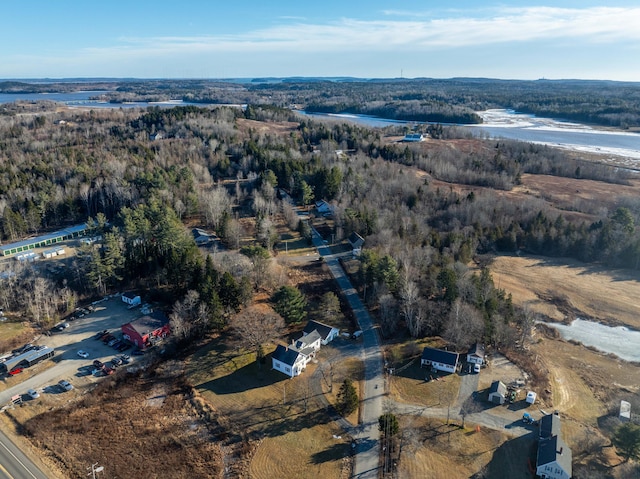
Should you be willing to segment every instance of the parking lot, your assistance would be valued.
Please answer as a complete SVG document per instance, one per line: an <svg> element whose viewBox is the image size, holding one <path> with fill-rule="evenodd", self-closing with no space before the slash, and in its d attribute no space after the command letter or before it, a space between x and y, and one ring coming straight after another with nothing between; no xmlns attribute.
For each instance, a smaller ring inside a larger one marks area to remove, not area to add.
<svg viewBox="0 0 640 479"><path fill-rule="evenodd" d="M33 389L42 394L63 393L62 388L56 386L60 380L67 380L78 390L100 380L99 376L92 375L93 361L97 359L103 363L108 363L113 358L122 354L95 338L97 332L107 330L114 333L117 338L121 338L120 327L141 315L140 308L130 309L116 296L95 305L95 310L81 318L66 320L70 327L43 335L33 342L34 345L44 345L54 348L55 356L48 363L53 361L54 365L50 367L42 367L43 362L31 368L41 371L12 387L0 392L0 407L6 405L16 395L22 395L27 399L26 390ZM141 359L131 354L131 348L123 353L131 355L131 363L119 367L134 367L135 363ZM89 354L86 358L82 358L77 353L82 350Z"/></svg>

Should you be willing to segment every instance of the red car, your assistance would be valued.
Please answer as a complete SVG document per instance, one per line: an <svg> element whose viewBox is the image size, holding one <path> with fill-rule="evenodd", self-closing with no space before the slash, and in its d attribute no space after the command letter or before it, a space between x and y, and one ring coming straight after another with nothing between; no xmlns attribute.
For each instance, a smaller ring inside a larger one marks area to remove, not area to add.
<svg viewBox="0 0 640 479"><path fill-rule="evenodd" d="M17 375L23 371L23 368L13 368L8 374L11 376Z"/></svg>

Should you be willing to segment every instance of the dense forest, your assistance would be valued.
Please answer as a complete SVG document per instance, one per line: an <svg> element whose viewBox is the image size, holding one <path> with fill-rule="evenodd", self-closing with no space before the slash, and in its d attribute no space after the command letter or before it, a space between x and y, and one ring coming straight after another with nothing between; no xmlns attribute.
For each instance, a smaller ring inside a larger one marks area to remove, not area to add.
<svg viewBox="0 0 640 479"><path fill-rule="evenodd" d="M400 120L466 124L482 122L476 112L492 108L507 108L553 118L621 128L640 128L640 84L629 82L572 80L549 80L523 81L474 78L434 79L333 79L291 79L228 80L97 80L93 82L36 83L0 82L0 93L12 93L65 92L81 90L104 90L101 98L116 103L127 101L161 101L177 99L192 103L215 104L246 104L271 105L288 108L292 106L310 111L339 113L344 112L365 114Z"/></svg>
<svg viewBox="0 0 640 479"><path fill-rule="evenodd" d="M368 291L366 300L377 307L386 335L403 330L414 336L442 334L459 346L479 336L494 344L510 343L530 318L512 307L509 297L495 286L487 269L470 270L473 260L497 252L520 252L573 257L586 261L636 269L640 268L640 234L635 226L640 218L640 201L631 197L611 211L591 205L567 215L535 196L517 203L499 194L518 186L524 173L595 179L615 183L630 182L630 172L569 157L566 153L543 146L491 140L466 140L470 149L455 148L455 130L447 130L447 140L430 140L429 149L388 140L400 130L374 130L343 123L322 123L296 118L289 109L251 105L247 108L183 106L169 109L127 110L61 110L51 105L31 105L33 112L6 111L0 118L0 223L3 243L86 220L104 239L100 249L89 245L67 274L44 286L26 266L19 274L5 278L0 299L6 309L29 307L34 317L45 318L67 307L74 295L102 294L123 284L141 284L164 291L163 298L176 301L185 338L193 331L225 326L234 312L250 301L252 289L282 286L269 276L268 259L279 238L274 227L283 221L309 235L280 193L285 191L301 206L321 198L334 204L333 233L338 241L355 231L367 239L359 274ZM205 262L182 224L189 219L215 230L229 249L238 252L245 219L251 222L256 247L239 250L242 260ZM453 185L473 185L474 193L458 194ZM46 297L58 298L59 304L47 304ZM60 294L44 294L54 288Z"/></svg>

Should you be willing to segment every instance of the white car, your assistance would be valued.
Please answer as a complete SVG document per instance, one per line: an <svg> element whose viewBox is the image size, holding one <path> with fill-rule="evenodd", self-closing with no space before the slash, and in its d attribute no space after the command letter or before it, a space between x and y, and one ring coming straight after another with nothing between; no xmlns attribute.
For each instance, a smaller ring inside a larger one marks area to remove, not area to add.
<svg viewBox="0 0 640 479"><path fill-rule="evenodd" d="M78 356L85 359L89 357L89 353L83 350L79 350L77 353Z"/></svg>
<svg viewBox="0 0 640 479"><path fill-rule="evenodd" d="M65 380L60 380L58 383L59 386L65 391L69 391L73 390L73 385L67 381Z"/></svg>
<svg viewBox="0 0 640 479"><path fill-rule="evenodd" d="M480 373L481 369L481 365L477 363L475 363L473 367L474 374L475 373Z"/></svg>
<svg viewBox="0 0 640 479"><path fill-rule="evenodd" d="M27 392L27 395L33 399L36 399L40 397L40 395L37 391L33 389L29 389Z"/></svg>

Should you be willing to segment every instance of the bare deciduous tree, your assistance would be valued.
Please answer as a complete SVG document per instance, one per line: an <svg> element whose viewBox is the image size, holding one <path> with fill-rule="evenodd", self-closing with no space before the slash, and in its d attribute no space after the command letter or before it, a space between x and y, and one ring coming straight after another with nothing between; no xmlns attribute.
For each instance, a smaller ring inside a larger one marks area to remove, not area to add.
<svg viewBox="0 0 640 479"><path fill-rule="evenodd" d="M285 322L281 316L271 310L266 311L259 307L255 306L251 306L234 316L230 323L237 336L239 342L242 346L252 350L256 353L256 358L259 365L264 357L263 345L274 340L280 336L285 328Z"/></svg>

